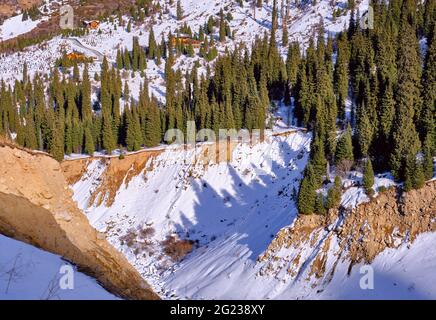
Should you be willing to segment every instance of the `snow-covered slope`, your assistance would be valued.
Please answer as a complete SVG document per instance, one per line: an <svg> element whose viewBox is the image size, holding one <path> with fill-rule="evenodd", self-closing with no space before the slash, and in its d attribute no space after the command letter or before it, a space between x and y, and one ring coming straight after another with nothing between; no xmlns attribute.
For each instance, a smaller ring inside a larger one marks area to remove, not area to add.
<svg viewBox="0 0 436 320"><path fill-rule="evenodd" d="M10 18L4 21L4 23L0 27L0 41L4 41L18 36L22 34L26 33L34 29L42 20L36 20L34 21L30 19L23 21L23 15L21 14Z"/></svg>
<svg viewBox="0 0 436 320"><path fill-rule="evenodd" d="M297 131L272 136L265 142L253 145L239 145L234 148L231 163L207 164L201 157L209 147L199 144L196 149L162 149L152 156L146 150L121 160L117 158L81 159L85 170L72 186L74 198L96 228L106 234L113 245L120 250L163 298L200 299L247 299L390 298L436 298L436 290L428 271L436 266L436 251L432 249L435 233L421 234L411 245L408 233L402 229L404 225L419 225L419 217L413 218L416 213L408 212L409 216L405 221L393 211L384 217L380 209L374 209L381 219L362 216L359 210L346 213L355 221L347 226L342 215L325 218L331 223L324 223L322 216L307 216L307 220L298 218L294 200L304 167L307 161L311 134ZM379 250L371 264L374 271L375 289L362 291L359 286L362 276L360 271L365 261L353 262L346 239L356 237L354 230L362 232L362 241L368 241L366 231L360 225L372 225L377 238L372 240L379 249L370 246L368 250ZM170 235L194 241L194 250L178 262L172 261L166 253L163 241ZM349 191L344 200L354 199L354 205L367 199L358 198L360 188ZM128 168L123 171L117 170L123 161L131 161L129 157L146 158L146 163L128 162ZM392 206L397 198L385 196L380 206ZM295 239L282 232L288 229L295 234ZM380 185L391 180L379 177ZM397 222L401 231L393 227ZM147 235L141 237L142 229ZM426 203L431 206L431 197ZM113 177L121 181L118 185ZM292 228L298 222L299 228Z"/></svg>
<svg viewBox="0 0 436 320"><path fill-rule="evenodd" d="M362 277L367 271L355 265L350 275L347 274L348 270L348 266L346 263L339 265L331 282L324 292L320 293L316 298L325 299L436 299L436 290L435 286L436 280L436 249L434 245L436 238L436 232L421 234L411 245L406 243L395 249L387 249L375 258L371 265L374 271L374 289L370 290L361 290L360 285ZM308 297L314 297L313 291Z"/></svg>
<svg viewBox="0 0 436 320"><path fill-rule="evenodd" d="M180 21L176 19L176 6L168 7L169 11L146 19L145 23L138 25L132 24L131 33L124 27L118 26L118 19L114 18L112 23L108 21L101 24L98 30L91 30L89 34L76 39L82 44L80 48L69 40L57 37L40 45L27 48L22 52L6 56L0 60L0 78L8 83L12 83L17 79L21 80L23 64L27 63L30 76L36 72L44 74L50 71L56 59L60 57L63 50L70 51L77 49L87 55L91 48L108 57L109 61L115 61L118 48L132 49L132 40L134 36L138 37L140 45L148 45L148 40L151 27L153 27L155 37L158 42L170 32L175 33L177 29L186 23L195 34L205 24L210 16L218 17L220 9L230 13L233 18L229 23L231 30L235 32L235 37L217 45L218 52L224 52L226 48L231 49L241 42L249 47L256 36L262 36L270 30L272 14L272 1L256 9L255 18L249 2L244 1L244 6L240 7L235 0L211 0L205 1L181 0L184 16ZM298 41L304 49L310 36L316 35L320 25L324 26L326 34L333 34L342 30L347 26L350 16L350 11L345 9L343 15L333 19L333 10L346 7L347 0L336 1L333 6L330 0L320 0L313 6L310 1L302 1L300 5L290 4L290 19L287 25L290 41ZM161 100L165 101L164 70L165 62L158 65L150 59L145 73L149 79L150 92ZM205 72L206 61L197 56L191 58L183 55L176 59L173 69L179 69L183 72L190 69L196 63L203 67L199 69L199 73ZM140 84L143 80L138 71L133 78L129 74L124 80L128 82L133 96L137 98ZM278 31L276 35L279 48L284 57L288 48L281 46L281 39L283 24L280 17ZM369 0L357 0L357 8L361 14L367 11ZM100 58L91 67L91 72L99 72ZM163 9L168 1L159 0ZM127 16L123 18L127 27ZM219 30L215 30L216 36Z"/></svg>
<svg viewBox="0 0 436 320"><path fill-rule="evenodd" d="M107 161L93 160L88 164L86 172L78 182L73 185L74 197L97 229L106 232L111 243L121 250L158 292L167 296L172 290L179 297L206 297L216 293L214 282L221 282L240 272L255 272L254 267L257 256L265 250L276 233L296 217L295 203L290 198L297 191L302 172L307 162L311 134L296 131L285 135L270 137L268 141L251 146L244 144L236 146L230 163L208 164L200 160L193 163L194 156L204 154L204 146L186 151L168 150L149 160L145 168L118 189L111 205L107 206L109 193L100 194L106 201L99 205L98 201L90 202L100 190L100 183L107 180L103 177L108 167ZM170 234L176 234L181 238L196 241L198 246L186 259L186 263L205 264L204 270L187 275L183 266L177 266L162 253L161 242ZM122 236L142 226L152 227L156 233L148 240L152 243L147 253L134 254L134 248L121 244ZM187 286L191 281L191 276L198 279L208 277L210 293L201 293L194 287L191 291L179 290L181 280ZM164 279L170 279L180 274L178 281L171 285Z"/></svg>
<svg viewBox="0 0 436 320"><path fill-rule="evenodd" d="M43 251L32 246L0 235L0 300L15 299L64 299L116 299L116 297L106 291L93 279L75 270L75 267L56 255ZM70 266L74 271L72 281L74 289L61 289L60 285L60 281L67 272L61 268L65 266Z"/></svg>

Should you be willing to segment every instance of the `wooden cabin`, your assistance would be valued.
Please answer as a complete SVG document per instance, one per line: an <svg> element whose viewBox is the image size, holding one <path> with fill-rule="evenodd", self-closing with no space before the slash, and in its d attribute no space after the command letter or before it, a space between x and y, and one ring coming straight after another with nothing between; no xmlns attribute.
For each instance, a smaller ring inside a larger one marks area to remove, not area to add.
<svg viewBox="0 0 436 320"><path fill-rule="evenodd" d="M172 45L175 46L179 44L182 44L186 46L191 45L192 45L193 48L200 48L202 42L191 38L187 36L181 36L179 37L173 37L172 40Z"/></svg>
<svg viewBox="0 0 436 320"><path fill-rule="evenodd" d="M84 25L89 29L95 30L99 28L100 24L100 21L96 20L92 20L90 21L84 21Z"/></svg>
<svg viewBox="0 0 436 320"><path fill-rule="evenodd" d="M72 61L77 60L75 61L85 59L87 58L81 53L76 52L72 52L67 54L67 58Z"/></svg>

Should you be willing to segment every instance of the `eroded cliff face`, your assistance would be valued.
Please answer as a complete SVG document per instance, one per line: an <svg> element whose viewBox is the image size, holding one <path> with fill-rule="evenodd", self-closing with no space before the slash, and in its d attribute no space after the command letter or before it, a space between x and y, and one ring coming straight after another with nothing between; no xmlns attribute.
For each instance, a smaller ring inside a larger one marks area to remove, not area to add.
<svg viewBox="0 0 436 320"><path fill-rule="evenodd" d="M133 299L158 299L158 297L125 258L107 242L104 235L99 233L91 227L86 218L78 208L72 198L72 194L64 177L59 163L45 154L27 151L2 143L0 147L0 199L0 233L36 246L45 250L62 256L77 265L80 270L96 278L107 290L124 298Z"/></svg>
<svg viewBox="0 0 436 320"><path fill-rule="evenodd" d="M350 211L344 210L330 210L326 216L312 215L300 215L291 227L282 229L277 235L268 248L257 260L266 264L259 273L273 275L279 278L290 278L295 280L302 276L308 279L316 279L313 284L328 283L333 276L338 263L342 262L349 263L349 273L355 263L370 263L383 251L388 248L396 248L405 243L412 243L417 236L423 232L436 232L436 181L430 181L423 188L404 193L395 188L391 188L368 203L362 204Z"/></svg>

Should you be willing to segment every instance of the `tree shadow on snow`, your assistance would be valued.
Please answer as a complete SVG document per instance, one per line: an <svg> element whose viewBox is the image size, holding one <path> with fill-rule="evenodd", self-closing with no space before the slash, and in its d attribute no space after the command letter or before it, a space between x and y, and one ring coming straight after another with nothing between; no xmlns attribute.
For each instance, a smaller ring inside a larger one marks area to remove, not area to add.
<svg viewBox="0 0 436 320"><path fill-rule="evenodd" d="M233 240L235 245L239 245L248 249L248 258L254 261L268 246L279 230L293 222L297 215L295 203L291 196L298 190L299 182L307 160L308 154L305 148L293 149L288 143L281 141L280 153L284 163L273 162L271 168L271 174L256 176L247 183L240 176L253 173L237 171L232 163L226 165L226 173L222 173L232 181L225 188L215 189L205 180L191 180L193 189L197 198L194 208L195 214L195 221L188 220L186 212L181 212L181 223L175 226L180 238L198 241L199 247L212 246L219 246Z"/></svg>

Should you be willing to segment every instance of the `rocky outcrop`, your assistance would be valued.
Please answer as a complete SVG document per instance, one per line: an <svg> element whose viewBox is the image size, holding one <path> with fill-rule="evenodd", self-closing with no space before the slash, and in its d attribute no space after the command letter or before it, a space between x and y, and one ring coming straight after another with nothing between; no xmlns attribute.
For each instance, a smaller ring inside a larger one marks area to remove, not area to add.
<svg viewBox="0 0 436 320"><path fill-rule="evenodd" d="M288 277L295 278L302 274L321 278L325 281L331 278L339 261L348 261L350 265L349 271L355 263L371 263L377 255L387 248L396 248L405 243L411 243L420 233L436 231L436 181L429 181L423 188L404 193L399 189L391 188L371 201L360 205L351 210L330 210L326 216L312 215L300 215L292 226L282 229L276 236L266 251L257 259L265 264L260 273L276 275L286 273ZM332 261L327 261L328 255Z"/></svg>
<svg viewBox="0 0 436 320"><path fill-rule="evenodd" d="M23 150L2 142L0 146L0 210L0 233L62 256L78 266L80 270L95 278L109 291L121 297L129 299L159 299L138 273L128 262L125 257L111 246L106 240L104 235L99 233L91 227L86 218L78 208L72 198L72 194L64 177L59 163L45 154Z"/></svg>

